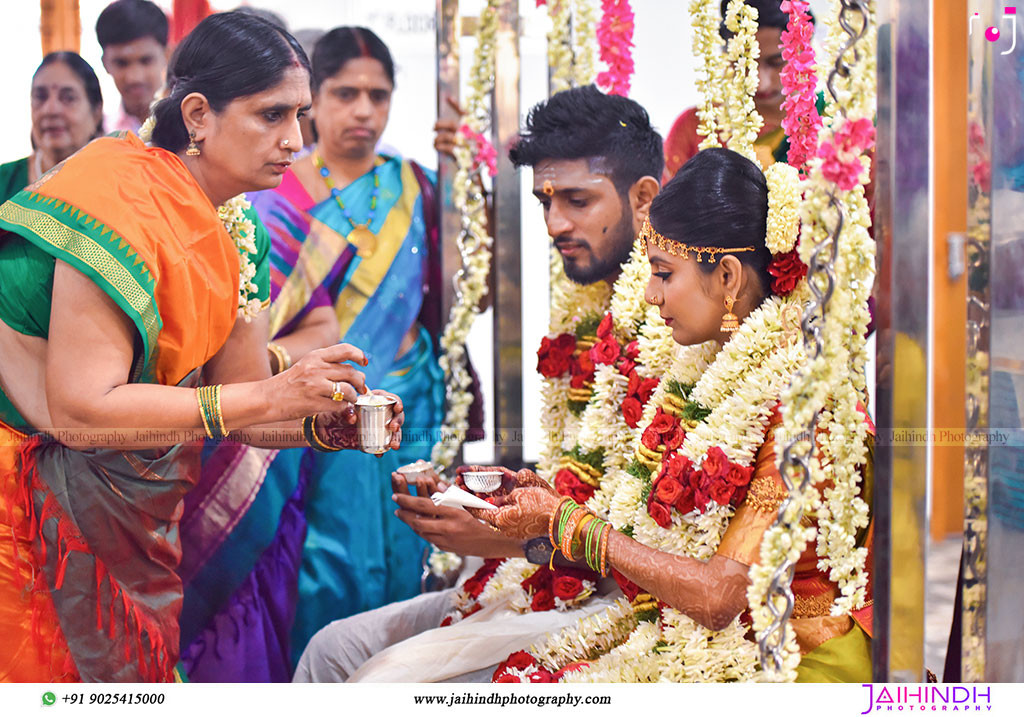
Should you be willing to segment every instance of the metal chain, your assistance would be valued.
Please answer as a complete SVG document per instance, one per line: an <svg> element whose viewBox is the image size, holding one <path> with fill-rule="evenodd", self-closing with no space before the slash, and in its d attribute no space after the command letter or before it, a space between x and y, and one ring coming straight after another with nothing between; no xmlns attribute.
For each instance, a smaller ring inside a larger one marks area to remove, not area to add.
<svg viewBox="0 0 1024 717"><path fill-rule="evenodd" d="M808 364L820 358L824 350L823 328L828 318L827 308L836 286L835 266L839 240L846 219L834 185L828 196L830 208L835 212L835 223L827 239L819 244L813 252L808 268L807 280L812 298L804 313L801 324ZM788 625L794 606L794 597L791 586L797 563L787 558L774 571L766 598L773 621L758 640L761 668L765 672L781 673ZM780 472L789 496L780 506L775 525L782 526L790 532L802 519L804 506L798 503L792 515L787 517L796 495L803 495L811 485L810 463L814 447L814 432L822 407L818 405L804 431L790 439L783 452ZM834 103L844 118L847 110L839 102L835 82L837 77L848 78L854 65L861 59L856 44L869 32L869 0L839 0L842 6L838 18L841 27L848 37L842 46L827 79L827 89ZM803 370L795 376L793 382L798 384L808 382L807 370ZM795 487L794 476L799 476L799 488ZM852 52L852 63L846 59Z"/></svg>

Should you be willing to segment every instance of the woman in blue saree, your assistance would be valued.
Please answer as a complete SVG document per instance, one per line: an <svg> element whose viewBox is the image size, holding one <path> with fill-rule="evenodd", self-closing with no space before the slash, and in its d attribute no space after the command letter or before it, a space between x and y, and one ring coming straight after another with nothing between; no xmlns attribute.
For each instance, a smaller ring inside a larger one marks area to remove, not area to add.
<svg viewBox="0 0 1024 717"><path fill-rule="evenodd" d="M418 594L425 543L392 514L390 473L402 464L429 457L443 418L444 386L435 344L441 328L441 282L433 178L415 163L375 152L386 124L394 82L394 65L387 47L368 29L343 27L325 34L313 52L313 114L319 138L312 152L292 166L277 189L249 196L271 235L271 363L279 365L315 347L315 336L323 336L325 311L331 314L330 341L358 344L370 361L364 370L367 385L401 394L406 412L402 448L379 457L355 452L329 454L300 450L269 452L222 444L205 450L202 481L187 503L182 528L185 556L181 569L187 586L182 619L183 664L190 679L206 681L276 681L290 679L291 667L310 637L330 621ZM358 513L342 509L360 500Z"/></svg>

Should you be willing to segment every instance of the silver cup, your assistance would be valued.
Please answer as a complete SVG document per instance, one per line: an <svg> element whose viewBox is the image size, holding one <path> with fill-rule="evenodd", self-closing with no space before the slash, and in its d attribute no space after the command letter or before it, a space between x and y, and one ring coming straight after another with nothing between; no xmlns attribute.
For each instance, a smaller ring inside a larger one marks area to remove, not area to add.
<svg viewBox="0 0 1024 717"><path fill-rule="evenodd" d="M356 400L356 409L358 413L358 428L360 448L363 452L378 455L382 454L388 450L392 436L386 427L393 417L393 408L396 402L394 398L373 394L363 394Z"/></svg>
<svg viewBox="0 0 1024 717"><path fill-rule="evenodd" d="M408 480L414 481L422 477L426 477L428 473L432 470L439 474L441 473L440 467L433 465L429 462L421 459L413 463L407 464L397 468L397 472L402 475Z"/></svg>

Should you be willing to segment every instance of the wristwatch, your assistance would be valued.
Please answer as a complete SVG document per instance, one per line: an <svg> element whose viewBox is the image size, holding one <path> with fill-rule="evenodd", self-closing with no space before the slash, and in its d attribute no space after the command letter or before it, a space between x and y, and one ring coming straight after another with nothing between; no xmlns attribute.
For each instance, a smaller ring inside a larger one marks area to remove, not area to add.
<svg viewBox="0 0 1024 717"><path fill-rule="evenodd" d="M537 537L526 541L523 545L524 553L527 561L534 564L543 565L549 564L554 549L547 537Z"/></svg>

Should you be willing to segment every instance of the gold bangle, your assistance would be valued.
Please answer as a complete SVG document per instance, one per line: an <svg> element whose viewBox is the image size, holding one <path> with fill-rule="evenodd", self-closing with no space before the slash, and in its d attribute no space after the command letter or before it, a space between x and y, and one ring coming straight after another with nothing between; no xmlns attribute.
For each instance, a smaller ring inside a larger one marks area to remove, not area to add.
<svg viewBox="0 0 1024 717"><path fill-rule="evenodd" d="M213 410L220 432L220 438L228 437L229 433L224 422L221 407L221 393L222 385L218 384L213 387Z"/></svg>
<svg viewBox="0 0 1024 717"><path fill-rule="evenodd" d="M290 355L286 349L281 345L272 341L267 344L268 350L275 356L278 365L276 373L280 373L288 369L292 364Z"/></svg>
<svg viewBox="0 0 1024 717"><path fill-rule="evenodd" d="M317 434L316 429L316 421L317 415L314 414L310 422L310 435L316 445L313 447L322 452L336 452L341 449L328 444L321 440Z"/></svg>
<svg viewBox="0 0 1024 717"><path fill-rule="evenodd" d="M605 527L601 537L600 552L600 573L602 577L606 577L608 573L607 568L607 561L609 536L612 531L612 527L609 522Z"/></svg>
<svg viewBox="0 0 1024 717"><path fill-rule="evenodd" d="M196 395L203 427L209 439L213 439L214 437L208 421L206 408L204 404L204 393L205 386L201 386L196 389Z"/></svg>

